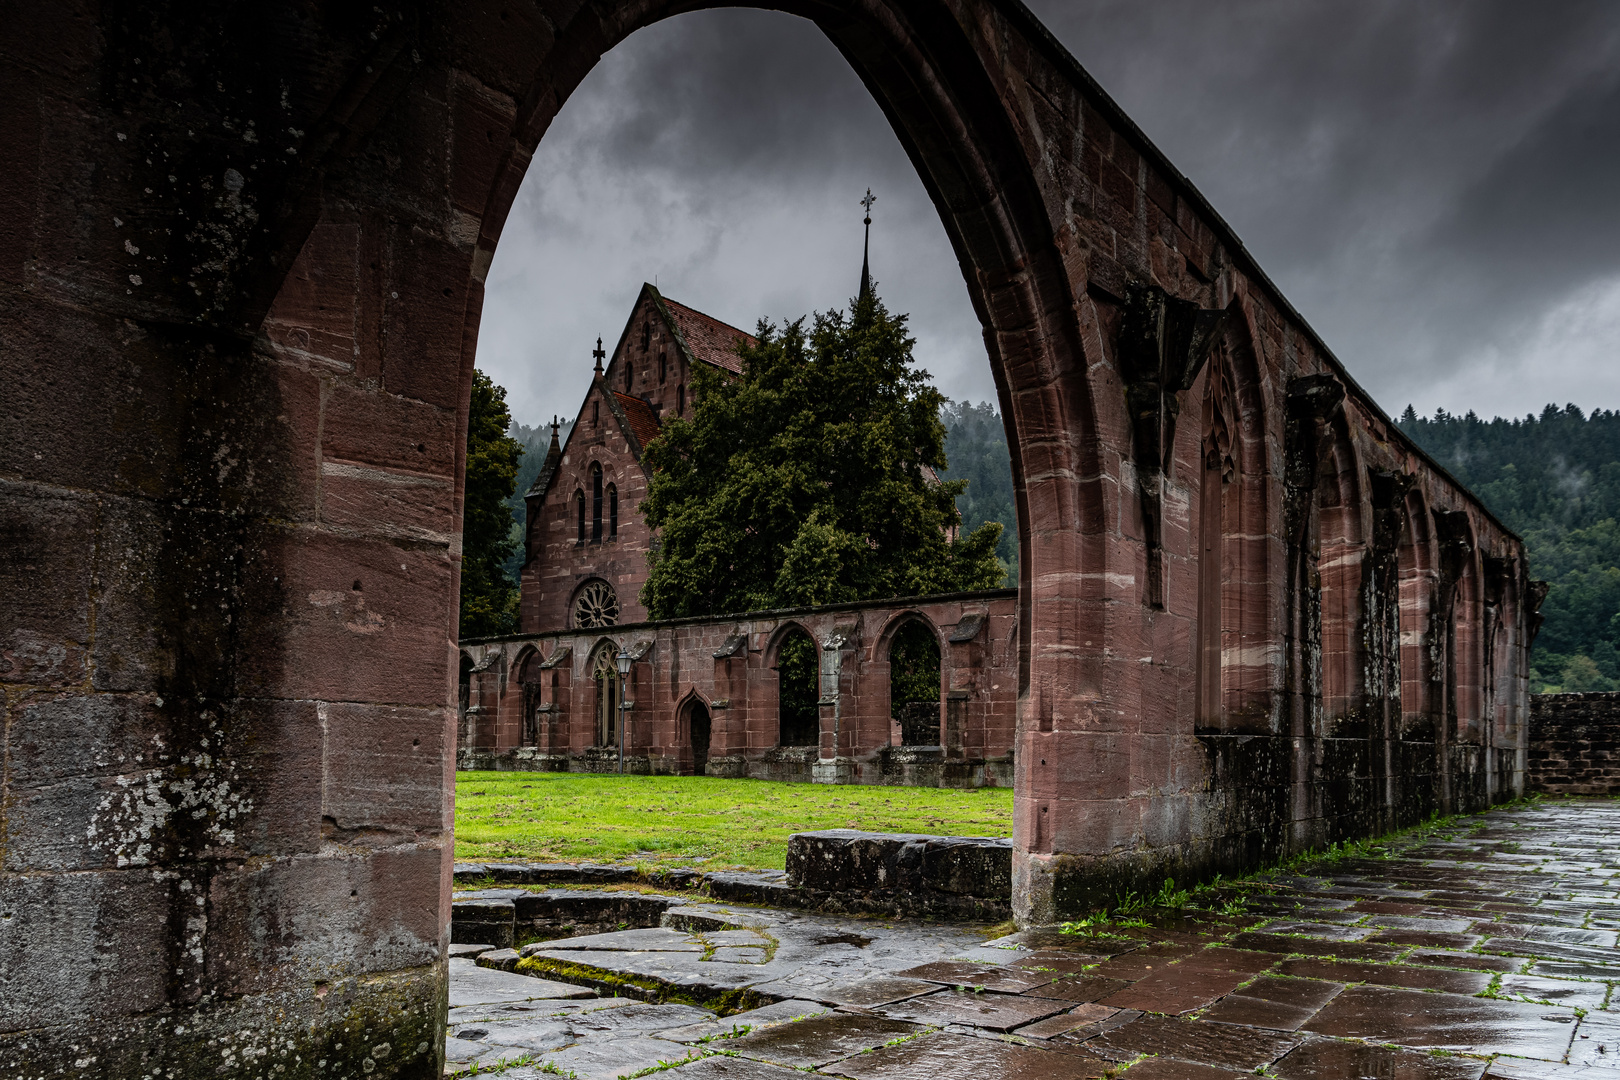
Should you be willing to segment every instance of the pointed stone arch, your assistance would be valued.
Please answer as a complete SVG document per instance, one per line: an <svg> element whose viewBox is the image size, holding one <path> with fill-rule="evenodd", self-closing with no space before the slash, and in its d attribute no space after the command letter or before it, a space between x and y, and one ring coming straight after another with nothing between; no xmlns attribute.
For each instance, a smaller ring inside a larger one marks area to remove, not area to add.
<svg viewBox="0 0 1620 1080"><path fill-rule="evenodd" d="M1256 733L1271 730L1276 670L1268 645L1275 637L1275 596L1271 571L1270 476L1265 395L1249 313L1239 299L1231 301L1224 332L1201 378L1202 429L1197 494L1197 651L1195 659L1198 727L1211 731Z"/></svg>

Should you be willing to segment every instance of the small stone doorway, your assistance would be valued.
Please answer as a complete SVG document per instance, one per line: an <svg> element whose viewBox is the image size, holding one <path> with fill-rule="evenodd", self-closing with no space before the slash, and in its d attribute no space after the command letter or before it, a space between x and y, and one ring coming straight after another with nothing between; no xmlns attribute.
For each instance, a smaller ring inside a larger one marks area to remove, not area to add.
<svg viewBox="0 0 1620 1080"><path fill-rule="evenodd" d="M689 716L689 728L693 767L693 776L705 776L711 740L711 717L707 708L701 701L695 701L690 705Z"/></svg>

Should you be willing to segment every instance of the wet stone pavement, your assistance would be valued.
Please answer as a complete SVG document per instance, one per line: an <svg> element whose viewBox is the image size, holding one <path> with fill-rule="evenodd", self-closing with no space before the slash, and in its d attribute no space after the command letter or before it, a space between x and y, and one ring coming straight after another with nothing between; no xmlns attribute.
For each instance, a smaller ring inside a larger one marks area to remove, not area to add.
<svg viewBox="0 0 1620 1080"><path fill-rule="evenodd" d="M1199 895L1200 908L1154 909L1072 933L1044 928L988 939L986 927L825 916L735 905L695 904L666 911L660 927L546 941L517 951L453 946L448 1072L611 1080L665 1067L670 1080L790 1080L807 1072L856 1080L1063 1080L1122 1075L1132 1080L1215 1080L1258 1074L1290 1080L1620 1080L1620 947L1620 801L1554 801L1456 820L1363 855L1317 860Z"/></svg>

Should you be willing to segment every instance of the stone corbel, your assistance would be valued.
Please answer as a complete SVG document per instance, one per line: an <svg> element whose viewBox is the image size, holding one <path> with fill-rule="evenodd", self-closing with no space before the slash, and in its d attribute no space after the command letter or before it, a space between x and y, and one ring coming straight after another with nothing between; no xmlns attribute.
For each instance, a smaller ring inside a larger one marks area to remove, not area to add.
<svg viewBox="0 0 1620 1080"><path fill-rule="evenodd" d="M986 624L987 618L985 613L964 614L957 624L952 628L948 636L948 642L952 644L959 644L972 641L978 636Z"/></svg>
<svg viewBox="0 0 1620 1080"><path fill-rule="evenodd" d="M1416 483L1416 474L1397 471L1390 472L1374 470L1369 473L1371 499L1374 518L1374 534L1372 550L1382 553L1393 553L1398 549L1406 521L1406 497Z"/></svg>
<svg viewBox="0 0 1620 1080"><path fill-rule="evenodd" d="M1449 610L1452 593L1464 575L1467 564L1475 551L1470 536L1468 514L1464 511L1435 510L1433 516L1439 540L1440 591L1442 595L1441 610Z"/></svg>
<svg viewBox="0 0 1620 1080"><path fill-rule="evenodd" d="M1223 331L1229 313L1223 309L1200 309L1196 303L1169 296L1161 287L1131 282L1126 286L1117 351L1132 428L1132 454L1142 511L1147 552L1147 601L1151 607L1164 607L1163 526L1164 481L1171 468L1176 423L1184 393L1191 387Z"/></svg>
<svg viewBox="0 0 1620 1080"><path fill-rule="evenodd" d="M746 653L747 634L740 630L732 632L725 640L719 649L713 652L712 657L717 660L732 658Z"/></svg>
<svg viewBox="0 0 1620 1080"><path fill-rule="evenodd" d="M1527 636L1526 649L1532 646L1545 618L1540 609L1550 590L1550 583L1543 580L1531 580L1526 583L1524 602L1527 615Z"/></svg>
<svg viewBox="0 0 1620 1080"><path fill-rule="evenodd" d="M1285 527L1289 544L1297 546L1306 542L1301 534L1314 503L1322 428L1342 410L1345 393L1343 385L1331 375L1318 374L1293 378L1287 385L1284 486L1285 490Z"/></svg>

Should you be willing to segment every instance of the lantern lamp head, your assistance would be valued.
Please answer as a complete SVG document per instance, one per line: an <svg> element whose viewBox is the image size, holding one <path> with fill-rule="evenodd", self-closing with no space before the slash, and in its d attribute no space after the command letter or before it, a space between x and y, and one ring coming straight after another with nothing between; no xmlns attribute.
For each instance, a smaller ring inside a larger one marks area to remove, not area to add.
<svg viewBox="0 0 1620 1080"><path fill-rule="evenodd" d="M616 657L617 670L621 676L627 676L630 670L632 658L627 649L621 647L620 651Z"/></svg>

